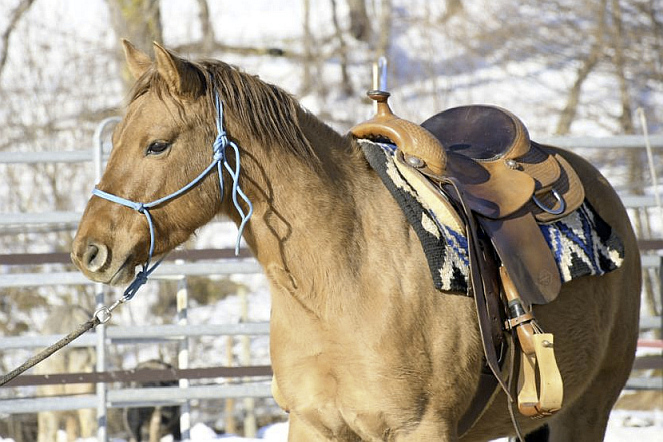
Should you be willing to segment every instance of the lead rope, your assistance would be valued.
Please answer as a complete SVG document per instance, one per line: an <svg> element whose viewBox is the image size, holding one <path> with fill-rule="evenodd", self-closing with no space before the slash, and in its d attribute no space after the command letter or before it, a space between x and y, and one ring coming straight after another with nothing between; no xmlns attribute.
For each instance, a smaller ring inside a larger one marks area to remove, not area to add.
<svg viewBox="0 0 663 442"><path fill-rule="evenodd" d="M223 168L227 169L232 181L231 194L234 206L240 216L241 221L239 227L234 253L238 256L242 233L253 212L253 206L250 200L239 186L240 164L240 152L236 143L229 140L223 125L223 104L215 90L215 99L217 136L213 144L213 160L209 166L192 181L177 191L154 201L147 203L135 202L103 191L95 187L92 192L93 195L135 210L145 216L148 224L150 236L150 245L148 258L129 286L125 290L122 297L113 303L110 307L104 306L95 311L91 319L80 325L72 332L54 344L32 357L23 364L0 378L0 386L4 385L27 370L36 365L86 332L100 324L108 322L112 315L112 311L120 305L132 299L141 287L147 282L148 278L161 263L165 257L163 257L151 266L155 245L155 233L154 224L149 209L157 206L180 196L198 184L216 167L218 171L220 195L222 200L224 193ZM235 163L233 168L227 161L226 150L229 145L233 149L235 156ZM239 198L248 206L247 213L242 209Z"/></svg>

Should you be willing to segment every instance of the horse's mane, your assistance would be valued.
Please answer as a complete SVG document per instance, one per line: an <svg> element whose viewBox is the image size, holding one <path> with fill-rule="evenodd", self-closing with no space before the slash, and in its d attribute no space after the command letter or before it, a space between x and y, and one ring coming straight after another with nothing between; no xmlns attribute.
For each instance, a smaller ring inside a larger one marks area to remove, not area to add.
<svg viewBox="0 0 663 442"><path fill-rule="evenodd" d="M189 62L190 66L198 70L202 81L204 81L206 97L210 104L210 109L214 109L214 95L217 90L225 109L232 113L234 120L259 143L264 146L280 145L288 149L306 163L313 165L319 161L316 154L300 127L300 116L310 117L309 112L301 106L294 97L279 87L262 81L258 76L247 74L236 67L217 60L207 60L196 63ZM152 66L135 84L130 94L131 102L151 89L160 97L170 95L165 81ZM184 101L178 104L183 111ZM174 97L177 104L178 99Z"/></svg>

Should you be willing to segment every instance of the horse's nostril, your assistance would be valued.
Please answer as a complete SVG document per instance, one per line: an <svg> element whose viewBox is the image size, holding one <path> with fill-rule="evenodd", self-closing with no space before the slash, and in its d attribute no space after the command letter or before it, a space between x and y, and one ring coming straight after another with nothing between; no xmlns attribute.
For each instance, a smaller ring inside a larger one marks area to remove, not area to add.
<svg viewBox="0 0 663 442"><path fill-rule="evenodd" d="M95 272L102 268L106 263L109 255L107 246L100 244L89 244L87 248L83 257L83 262L89 271Z"/></svg>

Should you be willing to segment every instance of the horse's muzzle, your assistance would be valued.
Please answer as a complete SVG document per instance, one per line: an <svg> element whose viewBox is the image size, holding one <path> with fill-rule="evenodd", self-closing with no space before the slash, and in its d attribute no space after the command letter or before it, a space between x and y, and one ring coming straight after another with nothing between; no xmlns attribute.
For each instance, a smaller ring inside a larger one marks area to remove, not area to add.
<svg viewBox="0 0 663 442"><path fill-rule="evenodd" d="M72 247L71 260L88 278L94 281L112 285L122 285L128 283L134 275L135 271L135 265L131 254L125 257L117 256L113 259L113 254L110 248L100 241L96 241L92 239L82 239L76 238Z"/></svg>

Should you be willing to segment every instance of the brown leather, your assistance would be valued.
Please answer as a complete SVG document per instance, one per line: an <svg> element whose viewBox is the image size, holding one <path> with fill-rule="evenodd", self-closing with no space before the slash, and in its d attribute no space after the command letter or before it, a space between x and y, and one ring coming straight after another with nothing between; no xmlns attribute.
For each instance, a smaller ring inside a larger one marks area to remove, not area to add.
<svg viewBox="0 0 663 442"><path fill-rule="evenodd" d="M495 106L471 105L446 110L426 120L422 125L438 139L447 151L447 174L457 177L471 197L469 203L472 210L490 218L499 219L513 214L524 206L544 223L567 215L579 207L584 198L584 191L576 174L567 162L536 143L530 141L528 132L521 120L508 111ZM543 198L546 207L556 208L556 201L551 192L554 188L566 202L566 209L556 216L545 212L533 203L530 198L535 192Z"/></svg>
<svg viewBox="0 0 663 442"><path fill-rule="evenodd" d="M553 196L551 191L553 188L562 195L566 204L566 210L560 215L551 214L542 210L530 201L524 210L532 212L539 222L551 222L576 210L583 203L585 196L584 187L577 174L566 160L559 153L555 153L550 155L560 167L560 173L557 179L548 181L546 184L542 184L536 188L535 195L541 203L550 208L557 209L559 204ZM545 152L545 148L533 143L539 149Z"/></svg>
<svg viewBox="0 0 663 442"><path fill-rule="evenodd" d="M467 198L469 207L475 212L487 217L496 219L508 216L528 203L535 189L535 182L533 178L524 172L510 169L502 162L480 164L475 160L456 153L450 152L448 156L448 162L447 174L458 178Z"/></svg>
<svg viewBox="0 0 663 442"><path fill-rule="evenodd" d="M524 304L528 308L533 304L546 304L554 300L558 295L561 288L561 279L557 265L552 254L532 214L522 211L517 216L513 216L506 219L495 220L484 217L479 217L479 223L491 240L503 264L508 270L512 280Z"/></svg>
<svg viewBox="0 0 663 442"><path fill-rule="evenodd" d="M567 215L579 207L584 198L584 190L579 179L569 164L558 155L531 141L527 130L521 120L507 110L495 106L479 105L464 106L446 110L428 119L420 126L395 116L388 104L389 92L370 91L369 96L376 101L378 109L375 117L352 128L351 133L357 138L386 139L396 144L406 163L439 182L444 177L456 177L465 192L466 202L473 211L489 218L498 219L504 218L525 207L541 222L549 222ZM536 196L543 205L554 210L560 206L552 192L553 188L565 200L566 208L558 214L548 213L532 202L532 194Z"/></svg>
<svg viewBox="0 0 663 442"><path fill-rule="evenodd" d="M375 117L352 128L351 132L355 137L373 139L386 138L398 146L400 152L404 155L406 162L427 175L441 177L446 169L446 157L444 149L438 140L424 128L416 124L398 117L394 115L387 101L390 93L381 91L370 91L369 96L377 102L378 111ZM416 167L417 161L421 161L420 165Z"/></svg>
<svg viewBox="0 0 663 442"><path fill-rule="evenodd" d="M550 415L559 410L562 404L564 387L554 354L554 336L550 333L543 333L530 309L528 312L523 309L521 297L514 284L506 267L502 266L499 271L505 297L509 306L508 330L515 329L520 349L521 357L518 378L518 408L521 414L531 417L540 417ZM539 380L539 388L536 387ZM539 372L537 377L536 368Z"/></svg>
<svg viewBox="0 0 663 442"><path fill-rule="evenodd" d="M460 215L464 218L467 230L468 255L471 287L476 306L478 324L483 346L486 363L507 395L511 399L510 394L500 368L500 360L497 349L501 347L504 341L502 329L502 313L499 300L499 271L487 237L480 235L480 230L476 224L475 216L466 204L464 196L458 186L458 181L454 178L444 178L442 183L452 188L461 205Z"/></svg>

